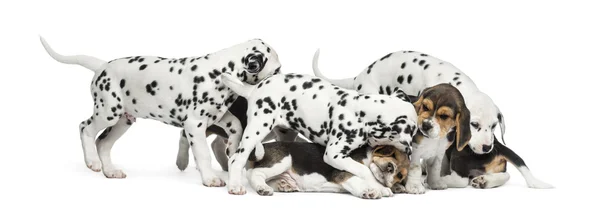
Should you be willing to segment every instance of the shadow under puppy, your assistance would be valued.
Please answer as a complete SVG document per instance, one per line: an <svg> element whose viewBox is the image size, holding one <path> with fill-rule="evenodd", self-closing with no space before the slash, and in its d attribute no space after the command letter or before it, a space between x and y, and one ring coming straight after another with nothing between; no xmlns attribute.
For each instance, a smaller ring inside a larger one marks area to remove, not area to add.
<svg viewBox="0 0 600 211"><path fill-rule="evenodd" d="M323 158L326 148L320 144L304 141L289 141L264 143L264 156L259 160L255 155L255 149L251 152L247 166L247 179L259 195L272 195L274 191L279 192L348 192L355 196L366 199L377 199L381 197L377 189L369 187L365 180L348 172L336 169L324 162ZM392 188L395 193L403 192L404 190L401 185L408 173L409 161L408 155L391 145L380 145L373 147L366 145L353 151L349 156L354 160L368 167L379 182L388 187Z"/></svg>

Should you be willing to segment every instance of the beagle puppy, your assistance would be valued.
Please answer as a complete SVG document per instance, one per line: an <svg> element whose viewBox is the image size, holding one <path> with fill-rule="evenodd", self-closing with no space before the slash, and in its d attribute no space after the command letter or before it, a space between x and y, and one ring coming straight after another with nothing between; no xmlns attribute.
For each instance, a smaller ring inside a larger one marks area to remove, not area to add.
<svg viewBox="0 0 600 211"><path fill-rule="evenodd" d="M255 156L255 150L253 150L246 165L248 181L258 194L265 196L271 195L275 192L348 192L355 196L366 199L377 199L382 197L381 192L368 186L365 180L346 171L339 170L325 163L323 158L326 148L319 144L306 141L277 141L262 144L264 148L264 156L259 159ZM390 145L378 145L374 147L365 145L349 153L349 157L368 167L378 181L385 186L391 188L393 192L398 193L405 192L401 184L408 174L409 158L407 154Z"/></svg>
<svg viewBox="0 0 600 211"><path fill-rule="evenodd" d="M438 190L447 188L447 186L441 178L441 170L442 162L446 150L451 146L452 142L456 142L456 151L462 151L468 143L471 137L471 133L469 125L470 121L470 112L466 105L463 97L457 88L449 84L440 84L426 88L420 95L417 101L413 103L418 116L417 124L419 129L418 133L413 137L412 147L413 147L410 167L406 184L406 192L413 194L421 194L425 192L425 187L421 182L422 166L421 159L424 160L423 165L429 173L426 179L428 185L430 189Z"/></svg>
<svg viewBox="0 0 600 211"><path fill-rule="evenodd" d="M445 158L442 164L442 178L449 188L462 188L470 185L476 188L486 189L500 186L506 183L510 177L506 170L507 161L512 163L518 170L525 179L529 188L553 188L553 186L534 177L522 158L509 148L502 144L494 137L494 147L489 153L483 154L478 154L469 148L459 151L453 148L447 149Z"/></svg>

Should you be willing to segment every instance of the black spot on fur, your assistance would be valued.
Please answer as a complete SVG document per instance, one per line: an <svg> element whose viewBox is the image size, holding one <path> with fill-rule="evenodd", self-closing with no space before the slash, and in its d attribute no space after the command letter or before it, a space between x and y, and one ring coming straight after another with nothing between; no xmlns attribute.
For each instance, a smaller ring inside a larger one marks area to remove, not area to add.
<svg viewBox="0 0 600 211"><path fill-rule="evenodd" d="M140 71L144 70L147 66L148 65L144 64L140 66L139 69Z"/></svg>
<svg viewBox="0 0 600 211"><path fill-rule="evenodd" d="M126 82L123 78L120 82L120 88L124 88L124 87L126 83Z"/></svg>
<svg viewBox="0 0 600 211"><path fill-rule="evenodd" d="M402 84L404 80L404 76L402 75L398 77L397 80L400 84Z"/></svg>

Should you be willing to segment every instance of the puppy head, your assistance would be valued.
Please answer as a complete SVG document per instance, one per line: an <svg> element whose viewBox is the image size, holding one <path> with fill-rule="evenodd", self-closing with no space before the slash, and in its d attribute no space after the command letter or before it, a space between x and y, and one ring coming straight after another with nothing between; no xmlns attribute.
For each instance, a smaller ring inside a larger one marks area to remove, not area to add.
<svg viewBox="0 0 600 211"><path fill-rule="evenodd" d="M455 140L457 144L456 147L460 152L467 144L471 137L471 131L469 125L471 117L470 112L466 105L462 95L456 88L448 84L439 84L432 87L426 88L421 94L418 99L414 104L418 117L417 124L419 129L423 135L432 139L441 139L446 137L450 140ZM448 134L454 134L454 137L448 137ZM454 130L456 133L449 133Z"/></svg>
<svg viewBox="0 0 600 211"><path fill-rule="evenodd" d="M237 47L242 48L242 57L238 60L240 65L236 65L233 61L228 63L229 68L239 70L234 72L236 72L239 79L250 84L255 84L267 77L280 73L281 65L279 61L278 56L274 49L260 39L253 39Z"/></svg>
<svg viewBox="0 0 600 211"><path fill-rule="evenodd" d="M493 147L495 129L499 126L501 130L502 138L503 142L505 137L503 137L505 129L504 121L504 117L498 108L489 96L482 92L478 92L469 97L469 101L466 102L471 112L470 128L472 135L472 137L469 143L470 148L477 154L484 154L492 151Z"/></svg>
<svg viewBox="0 0 600 211"><path fill-rule="evenodd" d="M372 161L369 167L374 175L380 183L387 187L392 187L394 184L403 182L407 178L408 171L410 164L409 158L407 154L399 150L395 147L390 145L379 145L372 148Z"/></svg>

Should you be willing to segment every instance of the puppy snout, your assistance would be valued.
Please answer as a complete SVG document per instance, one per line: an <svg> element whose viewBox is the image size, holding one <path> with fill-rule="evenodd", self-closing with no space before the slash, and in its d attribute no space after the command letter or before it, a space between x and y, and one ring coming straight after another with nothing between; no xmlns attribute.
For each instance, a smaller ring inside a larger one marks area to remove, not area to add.
<svg viewBox="0 0 600 211"><path fill-rule="evenodd" d="M431 123L427 122L423 122L421 128L423 131L428 131L433 128L433 125Z"/></svg>
<svg viewBox="0 0 600 211"><path fill-rule="evenodd" d="M487 153L491 151L492 147L492 145L482 145L482 151L485 153Z"/></svg>

